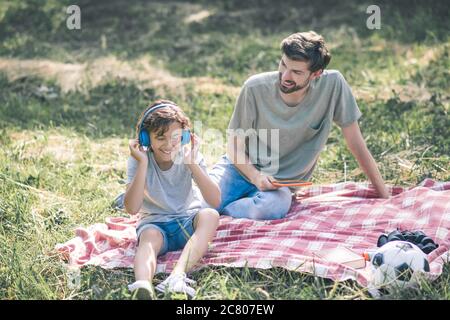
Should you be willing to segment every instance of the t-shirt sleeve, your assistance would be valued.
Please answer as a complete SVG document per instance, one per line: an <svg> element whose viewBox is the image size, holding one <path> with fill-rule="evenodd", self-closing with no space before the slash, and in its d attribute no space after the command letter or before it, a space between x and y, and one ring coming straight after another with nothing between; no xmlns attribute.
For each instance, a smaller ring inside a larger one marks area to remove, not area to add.
<svg viewBox="0 0 450 320"><path fill-rule="evenodd" d="M137 160L130 156L127 161L127 178L126 183L128 184L132 182L137 170L138 164Z"/></svg>
<svg viewBox="0 0 450 320"><path fill-rule="evenodd" d="M345 127L353 123L359 119L362 114L359 109L355 98L352 93L351 89L342 74L338 73L337 81L336 86L336 96L334 113L333 117L334 123L335 121L339 127Z"/></svg>
<svg viewBox="0 0 450 320"><path fill-rule="evenodd" d="M228 128L232 130L241 129L245 130L249 129L254 128L255 124L255 119L256 115L255 108L255 100L250 88L244 84L243 88L241 90L236 103Z"/></svg>

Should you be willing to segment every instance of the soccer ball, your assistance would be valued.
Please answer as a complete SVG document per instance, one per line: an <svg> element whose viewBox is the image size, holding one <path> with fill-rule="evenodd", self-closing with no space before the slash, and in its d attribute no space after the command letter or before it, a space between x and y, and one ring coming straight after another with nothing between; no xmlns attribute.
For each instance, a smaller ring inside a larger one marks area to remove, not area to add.
<svg viewBox="0 0 450 320"><path fill-rule="evenodd" d="M371 284L376 288L388 288L397 287L401 288L413 286L424 272L430 272L430 269L426 254L415 245L409 242L403 241L392 241L385 244L376 251L370 260L371 264L372 274Z"/></svg>

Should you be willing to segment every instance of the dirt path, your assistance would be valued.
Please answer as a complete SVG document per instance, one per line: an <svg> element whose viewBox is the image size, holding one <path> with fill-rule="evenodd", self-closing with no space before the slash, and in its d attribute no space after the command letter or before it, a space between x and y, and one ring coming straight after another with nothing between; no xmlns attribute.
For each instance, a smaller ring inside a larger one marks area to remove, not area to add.
<svg viewBox="0 0 450 320"><path fill-rule="evenodd" d="M208 77L201 77L183 78L172 75L170 72L154 65L150 62L152 58L146 57L142 57L138 59L129 61L122 61L113 56L96 59L85 63L64 63L41 59L35 59L25 60L10 58L0 58L0 71L4 71L10 81L27 76L37 76L47 80L55 80L63 92L88 89L95 87L113 78L120 78L128 80L137 81L142 88L152 88L156 89L157 93L163 93L169 91L183 94L186 86L192 86L196 92L200 92L218 94L226 94L236 96L239 92L239 88L223 84L218 80Z"/></svg>

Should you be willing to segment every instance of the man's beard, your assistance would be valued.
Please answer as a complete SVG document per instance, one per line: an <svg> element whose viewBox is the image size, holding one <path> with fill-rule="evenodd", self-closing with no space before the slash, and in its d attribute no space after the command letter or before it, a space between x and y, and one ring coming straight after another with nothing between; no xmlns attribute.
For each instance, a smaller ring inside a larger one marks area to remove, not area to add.
<svg viewBox="0 0 450 320"><path fill-rule="evenodd" d="M289 94L303 89L307 87L308 86L310 82L309 77L305 82L305 83L298 85L295 82L291 81L291 82L295 84L293 87L286 87L282 85L282 81L281 78L282 76L280 72L279 75L279 87L282 93L283 92L285 94Z"/></svg>

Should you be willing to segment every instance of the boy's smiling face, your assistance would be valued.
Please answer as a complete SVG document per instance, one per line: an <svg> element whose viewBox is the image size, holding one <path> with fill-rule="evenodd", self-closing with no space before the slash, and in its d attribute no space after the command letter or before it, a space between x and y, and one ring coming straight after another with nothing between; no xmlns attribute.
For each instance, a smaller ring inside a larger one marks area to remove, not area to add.
<svg viewBox="0 0 450 320"><path fill-rule="evenodd" d="M176 154L180 151L181 147L182 128L180 123L175 121L169 125L167 130L162 135L158 132L154 131L150 132L151 145L154 155L155 159L158 164L172 162L174 158L175 160Z"/></svg>

